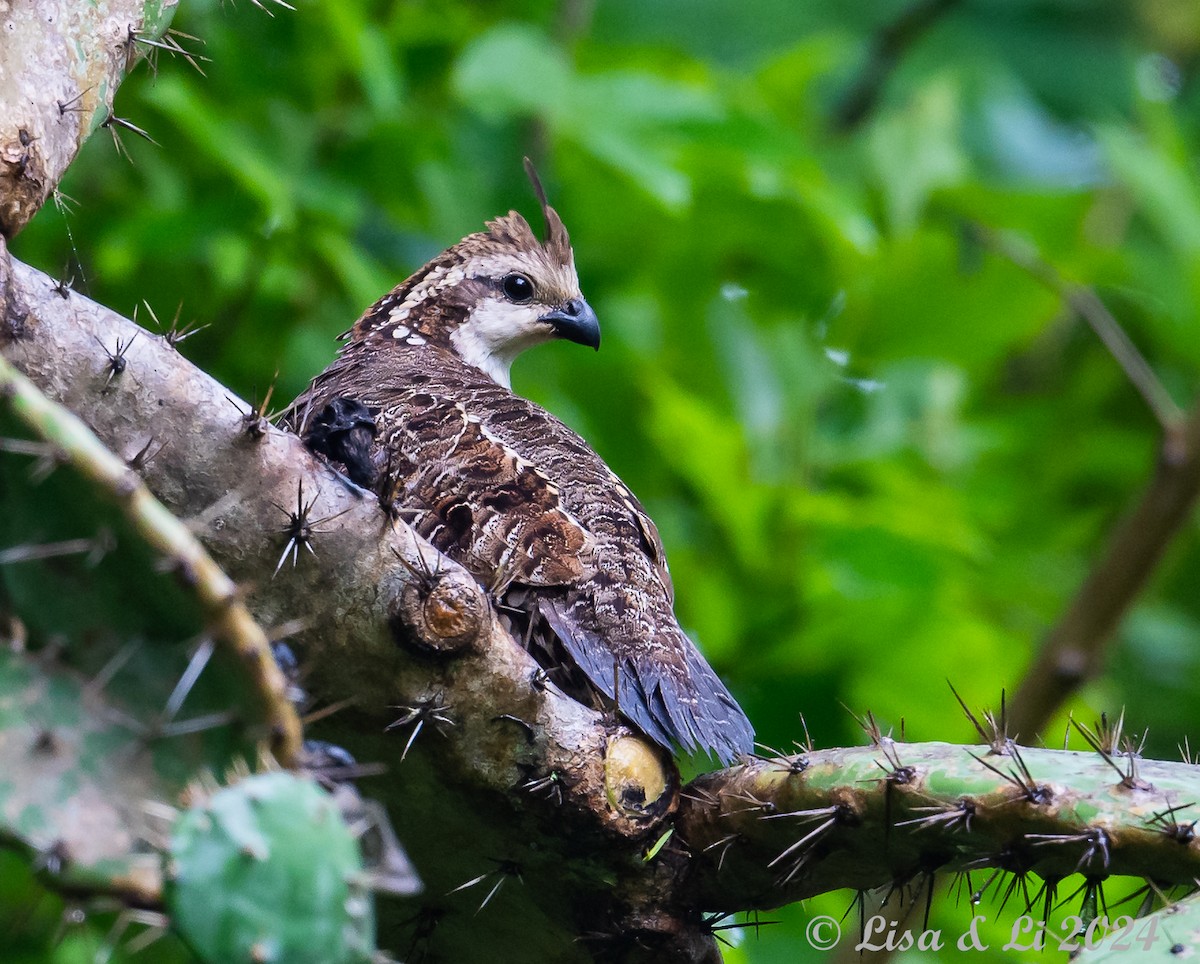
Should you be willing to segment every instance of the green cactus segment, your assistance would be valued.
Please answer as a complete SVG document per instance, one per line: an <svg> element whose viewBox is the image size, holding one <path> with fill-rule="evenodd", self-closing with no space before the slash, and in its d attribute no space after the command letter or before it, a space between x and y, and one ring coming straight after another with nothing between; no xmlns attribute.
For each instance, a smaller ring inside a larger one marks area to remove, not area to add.
<svg viewBox="0 0 1200 964"><path fill-rule="evenodd" d="M1080 872L1099 879L1112 875L1150 876L1163 885L1187 885L1200 875L1200 844L1190 828L1200 817L1200 769L1190 764L1135 760L1119 755L1014 747L997 754L985 746L966 747L939 743L909 744L885 741L879 746L819 751L796 758L756 761L725 777L699 777L686 791L677 827L693 852L706 854L695 880L706 909L774 906L839 887L873 888L926 873L989 867L1056 880Z"/></svg>
<svg viewBox="0 0 1200 964"><path fill-rule="evenodd" d="M276 716L248 671L249 660L218 639L219 619L212 619L194 584L125 512L138 496L115 500L93 479L100 457L70 461L82 448L73 425L47 418L38 423L54 430L52 445L29 437L9 406L0 406L0 439L19 439L0 455L0 565L0 651L0 845L12 846L47 887L78 897L112 894L142 906L155 904L161 896L161 851L184 789L197 778L223 774L234 765L254 760L275 731Z"/></svg>
<svg viewBox="0 0 1200 964"><path fill-rule="evenodd" d="M123 722L123 714L64 670L54 668L43 658L0 649L0 841L25 854L30 863L62 889L128 896L144 903L156 899L160 889L160 870L152 842L162 837L168 822L152 815L152 802L169 799L151 760Z"/></svg>
<svg viewBox="0 0 1200 964"><path fill-rule="evenodd" d="M24 557L2 556L0 598L42 640L65 638L73 658L97 656L116 636L117 648L140 639L139 653L155 652L131 698L141 711L133 715L142 724L164 704L140 705L150 698L145 681L173 688L187 664L176 659L188 640L207 633L226 669L221 688L209 689L214 713L225 713L251 737L268 742L277 759L288 764L300 748L300 722L287 697L287 685L270 653L268 640L241 600L238 588L214 562L189 528L153 497L129 462L108 450L82 421L43 393L0 356L0 387L7 399L4 425L14 421L38 439L22 442L24 451L41 454L0 457L0 498L22 510L0 519L1 546L20 548ZM62 539L88 545L67 556L43 557L49 527L57 527ZM201 690L218 679L213 672L200 673ZM218 770L228 758L197 760ZM196 708L204 693L187 696L189 708Z"/></svg>
<svg viewBox="0 0 1200 964"><path fill-rule="evenodd" d="M143 10L143 22L140 35L154 39L159 39L165 34L170 24L178 5L178 0L149 0L145 4Z"/></svg>
<svg viewBox="0 0 1200 964"><path fill-rule="evenodd" d="M327 964L368 959L374 948L373 904L363 885L363 867L357 840L344 823L332 798L313 782L284 772L253 776L214 794L210 799L181 815L172 833L166 899L173 926L200 958L213 964L266 964L272 962Z"/></svg>
<svg viewBox="0 0 1200 964"><path fill-rule="evenodd" d="M1108 928L1093 927L1081 934L1072 935L1071 945L1062 949L1074 952L1071 959L1093 964L1108 964L1135 959L1139 961L1178 961L1193 957L1200 951L1200 895L1193 895L1140 919L1132 920L1114 915L1107 917Z"/></svg>

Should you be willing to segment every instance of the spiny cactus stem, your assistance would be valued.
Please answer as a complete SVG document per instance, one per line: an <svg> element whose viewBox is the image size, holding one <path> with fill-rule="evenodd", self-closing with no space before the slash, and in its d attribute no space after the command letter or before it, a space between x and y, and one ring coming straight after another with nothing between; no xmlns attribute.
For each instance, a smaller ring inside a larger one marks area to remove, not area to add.
<svg viewBox="0 0 1200 964"><path fill-rule="evenodd" d="M292 766L297 756L302 739L300 721L287 696L287 683L272 656L267 636L240 599L237 586L214 561L193 534L152 495L132 469L110 452L76 416L44 395L0 355L0 395L7 399L14 414L32 431L64 455L71 465L118 505L142 538L172 563L207 614L214 637L240 657L248 675L259 692L272 720L274 756L285 766Z"/></svg>
<svg viewBox="0 0 1200 964"><path fill-rule="evenodd" d="M690 853L705 855L696 864L692 884L704 909L770 907L847 885L867 890L925 873L995 868L1052 879L1080 872L1102 879L1110 875L1144 876L1148 867L1161 886L1190 885L1200 874L1200 845L1194 832L1197 810L1192 765L1139 760L1136 783L1113 771L1113 761L1098 753L1011 746L1005 754L989 753L989 748L887 741L877 746L805 752L801 768L795 758L761 759L697 778L684 788L676 829Z"/></svg>

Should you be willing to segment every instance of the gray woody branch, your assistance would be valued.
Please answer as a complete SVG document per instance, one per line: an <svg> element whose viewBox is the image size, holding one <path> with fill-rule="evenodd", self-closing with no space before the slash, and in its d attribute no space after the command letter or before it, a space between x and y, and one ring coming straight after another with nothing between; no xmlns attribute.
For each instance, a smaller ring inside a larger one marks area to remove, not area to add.
<svg viewBox="0 0 1200 964"><path fill-rule="evenodd" d="M113 99L120 82L139 59L157 46L173 49L174 43L161 43L179 0L111 0L81 3L74 0L21 0L5 4L0 23L4 39L0 68L0 236L14 238L51 195L87 137L99 127L127 126L129 130L142 133L113 114Z"/></svg>

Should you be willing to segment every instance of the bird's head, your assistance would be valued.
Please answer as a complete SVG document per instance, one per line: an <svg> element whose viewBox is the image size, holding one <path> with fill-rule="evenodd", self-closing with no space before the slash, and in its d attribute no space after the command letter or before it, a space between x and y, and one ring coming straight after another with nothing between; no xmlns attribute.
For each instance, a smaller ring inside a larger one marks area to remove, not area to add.
<svg viewBox="0 0 1200 964"><path fill-rule="evenodd" d="M539 239L523 216L514 211L487 223L484 232L472 233L421 268L366 312L349 334L352 343L368 340L382 350L389 344L411 348L432 344L451 351L507 388L511 364L519 353L537 344L556 339L564 339L599 349L600 331L596 315L581 294L569 236L558 214L548 203L530 163L525 164L540 200L546 225L545 240Z"/></svg>

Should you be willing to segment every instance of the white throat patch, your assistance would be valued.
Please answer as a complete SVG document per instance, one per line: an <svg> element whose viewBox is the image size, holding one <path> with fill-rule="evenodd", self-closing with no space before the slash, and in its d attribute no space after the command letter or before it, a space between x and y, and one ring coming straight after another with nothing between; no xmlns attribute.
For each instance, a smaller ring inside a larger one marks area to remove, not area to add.
<svg viewBox="0 0 1200 964"><path fill-rule="evenodd" d="M483 300L449 338L455 350L465 362L481 370L503 387L511 388L510 371L513 361L524 350L552 339L553 328L538 318L546 307L541 305L517 305L498 297Z"/></svg>

